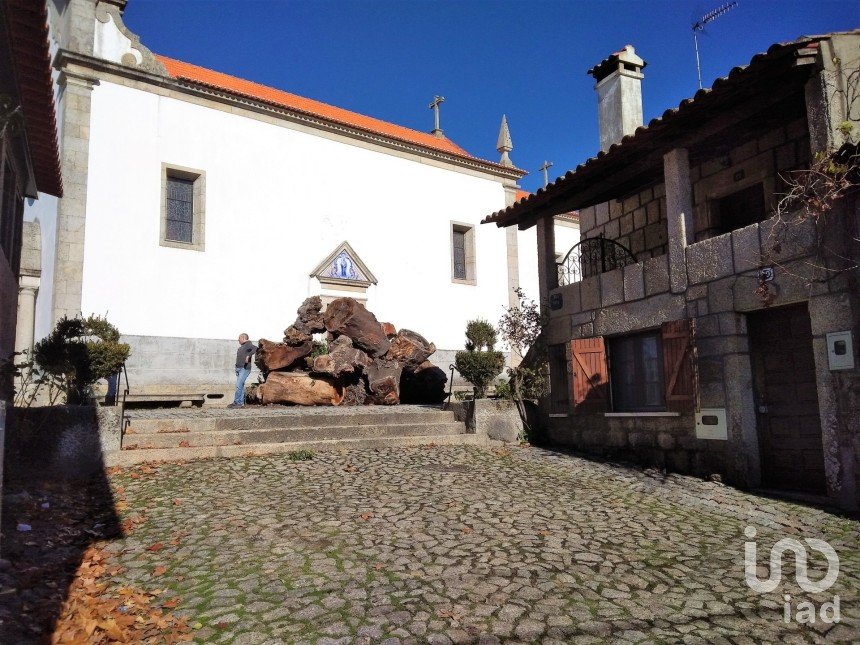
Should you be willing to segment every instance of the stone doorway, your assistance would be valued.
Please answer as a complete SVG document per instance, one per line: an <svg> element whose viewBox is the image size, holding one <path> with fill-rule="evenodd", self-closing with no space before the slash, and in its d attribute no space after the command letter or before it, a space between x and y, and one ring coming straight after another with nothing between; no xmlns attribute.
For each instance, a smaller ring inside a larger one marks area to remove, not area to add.
<svg viewBox="0 0 860 645"><path fill-rule="evenodd" d="M826 483L810 319L806 303L749 314L748 325L762 472L762 485L767 488L797 491L816 494L826 494Z"/></svg>

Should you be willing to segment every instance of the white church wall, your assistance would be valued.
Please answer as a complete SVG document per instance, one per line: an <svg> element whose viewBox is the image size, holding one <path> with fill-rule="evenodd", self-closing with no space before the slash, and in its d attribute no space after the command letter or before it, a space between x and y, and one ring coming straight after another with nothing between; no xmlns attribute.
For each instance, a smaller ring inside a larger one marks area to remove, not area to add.
<svg viewBox="0 0 860 645"><path fill-rule="evenodd" d="M252 336L279 339L303 299L320 291L308 274L345 239L380 282L368 291L368 307L382 320L423 333L440 348L460 349L466 320L479 316L496 322L507 299L505 230L478 224L485 215L504 206L504 191L499 182L302 132L297 130L103 81L93 91L82 312L105 314L126 334L136 336L231 339L244 330ZM198 169L206 172L205 250L201 252L160 246L161 163ZM451 284L451 220L475 226L477 286Z"/></svg>
<svg viewBox="0 0 860 645"><path fill-rule="evenodd" d="M567 221L557 221L554 228L555 234L555 246L556 256L562 258L580 241L580 229L578 225Z"/></svg>

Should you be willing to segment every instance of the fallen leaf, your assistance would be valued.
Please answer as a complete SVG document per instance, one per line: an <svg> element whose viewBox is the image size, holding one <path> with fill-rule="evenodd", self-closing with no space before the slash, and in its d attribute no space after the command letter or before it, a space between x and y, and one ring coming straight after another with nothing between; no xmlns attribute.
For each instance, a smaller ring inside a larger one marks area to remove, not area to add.
<svg viewBox="0 0 860 645"><path fill-rule="evenodd" d="M179 447L187 448L191 446L190 445L189 441L185 440L179 442Z"/></svg>
<svg viewBox="0 0 860 645"><path fill-rule="evenodd" d="M374 569L378 571L383 569L384 567L385 566L381 563L377 563L374 567Z"/></svg>
<svg viewBox="0 0 860 645"><path fill-rule="evenodd" d="M546 530L537 531L540 536L546 536L550 535L550 532Z"/></svg>
<svg viewBox="0 0 860 645"><path fill-rule="evenodd" d="M367 513L364 513L360 516L362 520L367 521L374 516L373 515L372 513L365 512Z"/></svg>
<svg viewBox="0 0 860 645"><path fill-rule="evenodd" d="M467 526L463 528L462 531L464 534L468 534L472 533L474 529L470 527Z"/></svg>
<svg viewBox="0 0 860 645"><path fill-rule="evenodd" d="M177 506L178 506L182 505L183 501L182 500L177 498L173 500L173 504Z"/></svg>
<svg viewBox="0 0 860 645"><path fill-rule="evenodd" d="M160 542L158 542L145 548L147 551L156 553L164 548L164 544Z"/></svg>
<svg viewBox="0 0 860 645"><path fill-rule="evenodd" d="M175 597L163 603L162 602L162 607L169 608L175 608L179 605L180 601L179 597Z"/></svg>
<svg viewBox="0 0 860 645"><path fill-rule="evenodd" d="M230 624L227 622L222 621L218 623L217 622L216 627L221 630L225 630L229 628Z"/></svg>
<svg viewBox="0 0 860 645"><path fill-rule="evenodd" d="M160 565L155 567L153 571L153 576L160 576L167 572L167 568L164 566Z"/></svg>

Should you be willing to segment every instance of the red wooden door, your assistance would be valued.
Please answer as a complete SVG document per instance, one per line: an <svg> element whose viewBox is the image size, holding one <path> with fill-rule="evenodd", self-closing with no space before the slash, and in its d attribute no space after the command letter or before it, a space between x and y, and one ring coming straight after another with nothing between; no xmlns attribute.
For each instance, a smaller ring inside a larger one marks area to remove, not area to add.
<svg viewBox="0 0 860 645"><path fill-rule="evenodd" d="M765 487L825 494L826 490L821 429L817 393L810 318L805 304L764 311L748 316L748 323L762 470L762 482Z"/></svg>

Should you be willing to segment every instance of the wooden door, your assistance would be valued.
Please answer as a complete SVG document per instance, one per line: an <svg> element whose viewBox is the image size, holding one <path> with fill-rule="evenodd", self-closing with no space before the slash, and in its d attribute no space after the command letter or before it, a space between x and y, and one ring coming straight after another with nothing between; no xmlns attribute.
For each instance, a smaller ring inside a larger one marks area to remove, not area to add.
<svg viewBox="0 0 860 645"><path fill-rule="evenodd" d="M762 470L762 483L764 487L822 494L826 493L821 427L819 412L810 320L806 304L759 312L748 316L748 325Z"/></svg>

